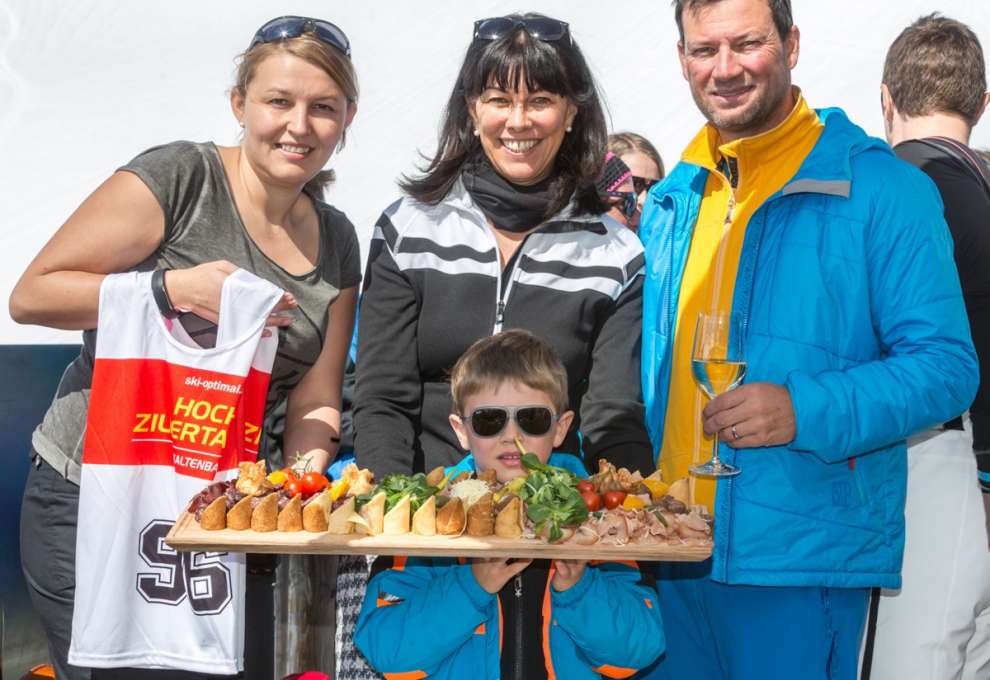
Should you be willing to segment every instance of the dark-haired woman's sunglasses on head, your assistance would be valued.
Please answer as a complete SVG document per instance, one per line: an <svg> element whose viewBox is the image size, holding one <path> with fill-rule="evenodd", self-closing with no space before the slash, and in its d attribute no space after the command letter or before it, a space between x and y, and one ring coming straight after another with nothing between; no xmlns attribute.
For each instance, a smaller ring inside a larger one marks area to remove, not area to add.
<svg viewBox="0 0 990 680"><path fill-rule="evenodd" d="M514 18L506 17L494 17L475 21L473 39L477 40L488 41L498 40L507 36L521 26L534 38L546 42L553 42L565 40L570 43L569 27L568 23L547 17Z"/></svg>
<svg viewBox="0 0 990 680"><path fill-rule="evenodd" d="M550 430L557 418L549 407L542 406L498 407L492 406L476 408L469 416L462 416L461 420L467 423L476 436L484 438L494 437L502 433L508 423L510 418L514 418L517 425L521 431L528 435L536 437L546 435Z"/></svg>
<svg viewBox="0 0 990 680"><path fill-rule="evenodd" d="M298 16L282 16L268 22L258 29L249 46L248 51L260 43L268 43L300 37L304 33L311 33L320 40L343 52L346 57L351 58L351 51L348 38L340 28L328 21Z"/></svg>

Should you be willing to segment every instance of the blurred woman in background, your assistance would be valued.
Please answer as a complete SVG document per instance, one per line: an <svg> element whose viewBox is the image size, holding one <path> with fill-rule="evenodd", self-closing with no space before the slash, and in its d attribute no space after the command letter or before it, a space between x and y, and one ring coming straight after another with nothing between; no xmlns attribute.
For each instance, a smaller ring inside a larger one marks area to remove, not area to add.
<svg viewBox="0 0 990 680"><path fill-rule="evenodd" d="M636 210L628 219L627 224L632 230L637 230L646 194L653 185L665 176L664 165L659 153L653 144L643 136L633 132L618 132L608 136L608 150L617 156L631 170L632 189L637 197Z"/></svg>

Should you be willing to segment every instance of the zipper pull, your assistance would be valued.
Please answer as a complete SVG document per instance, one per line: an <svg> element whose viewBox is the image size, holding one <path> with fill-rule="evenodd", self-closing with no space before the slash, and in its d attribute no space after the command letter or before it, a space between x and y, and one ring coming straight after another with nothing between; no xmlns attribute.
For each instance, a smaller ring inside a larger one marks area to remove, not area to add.
<svg viewBox="0 0 990 680"><path fill-rule="evenodd" d="M495 322L497 327L501 327L503 323L505 304L503 300L499 300L497 306L496 314L496 318Z"/></svg>
<svg viewBox="0 0 990 680"><path fill-rule="evenodd" d="M739 174L738 171L738 158L730 156L728 159L728 165L730 173L730 184L733 189L738 187Z"/></svg>
<svg viewBox="0 0 990 680"><path fill-rule="evenodd" d="M517 598L521 598L523 594L522 578L521 574L517 574L514 578L514 596Z"/></svg>

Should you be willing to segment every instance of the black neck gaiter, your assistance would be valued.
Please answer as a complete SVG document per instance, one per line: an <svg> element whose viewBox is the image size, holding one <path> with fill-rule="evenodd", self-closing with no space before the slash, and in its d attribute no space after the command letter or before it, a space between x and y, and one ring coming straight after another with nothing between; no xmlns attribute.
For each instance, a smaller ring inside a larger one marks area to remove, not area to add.
<svg viewBox="0 0 990 680"><path fill-rule="evenodd" d="M462 171L462 180L466 189L474 201L496 228L512 232L525 232L539 225L546 217L554 196L553 175L533 185L527 186L513 184L497 173L484 154L479 159L466 162Z"/></svg>

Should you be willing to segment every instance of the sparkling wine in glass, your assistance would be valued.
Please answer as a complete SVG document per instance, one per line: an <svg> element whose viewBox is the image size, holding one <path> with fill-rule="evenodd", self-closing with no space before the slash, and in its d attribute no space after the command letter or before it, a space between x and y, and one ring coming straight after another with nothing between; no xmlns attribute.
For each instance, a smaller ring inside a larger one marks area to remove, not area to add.
<svg viewBox="0 0 990 680"><path fill-rule="evenodd" d="M699 313L697 321L692 356L692 372L701 389L712 399L738 386L745 377L746 369L743 346L743 324L741 316L735 313ZM712 457L708 462L690 467L690 472L697 475L718 477L735 475L740 472L740 468L722 462L719 457L719 441L717 431L713 437Z"/></svg>

